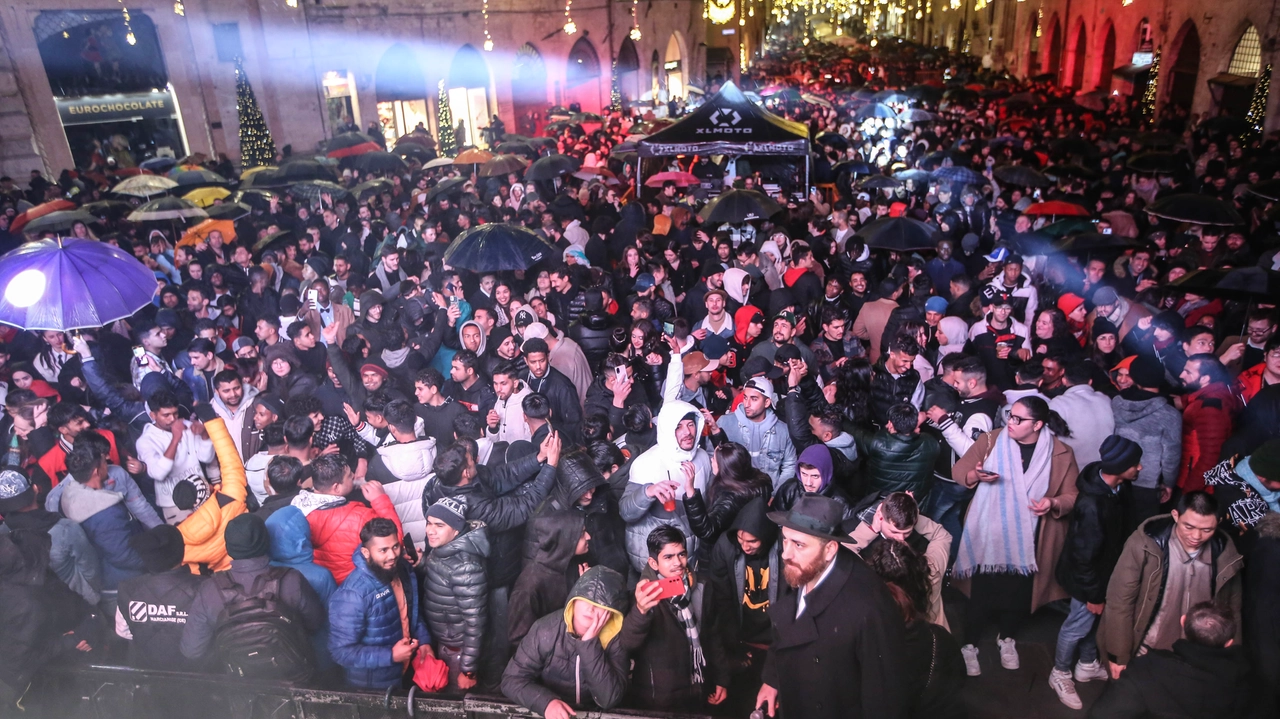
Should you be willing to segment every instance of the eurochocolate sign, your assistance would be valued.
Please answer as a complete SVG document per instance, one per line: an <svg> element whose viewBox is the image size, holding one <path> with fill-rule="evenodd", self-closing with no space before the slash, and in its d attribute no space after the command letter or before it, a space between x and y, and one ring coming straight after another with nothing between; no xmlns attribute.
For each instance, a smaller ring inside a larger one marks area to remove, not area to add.
<svg viewBox="0 0 1280 719"><path fill-rule="evenodd" d="M79 125L142 119L156 119L173 117L177 111L170 93L166 92L141 93L55 99L63 126Z"/></svg>

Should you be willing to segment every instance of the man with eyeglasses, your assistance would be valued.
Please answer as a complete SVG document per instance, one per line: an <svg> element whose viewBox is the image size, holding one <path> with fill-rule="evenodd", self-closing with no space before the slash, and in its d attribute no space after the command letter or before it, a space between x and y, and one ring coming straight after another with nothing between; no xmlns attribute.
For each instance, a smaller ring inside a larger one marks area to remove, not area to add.
<svg viewBox="0 0 1280 719"><path fill-rule="evenodd" d="M1271 310L1255 308L1248 315L1243 336L1234 333L1224 340L1217 354L1222 362L1233 375L1252 368L1264 361L1263 356L1267 342L1276 334L1276 316Z"/></svg>
<svg viewBox="0 0 1280 719"><path fill-rule="evenodd" d="M1263 388L1280 383L1280 335L1273 334L1264 345L1261 362L1240 373L1236 381L1234 389L1247 405Z"/></svg>

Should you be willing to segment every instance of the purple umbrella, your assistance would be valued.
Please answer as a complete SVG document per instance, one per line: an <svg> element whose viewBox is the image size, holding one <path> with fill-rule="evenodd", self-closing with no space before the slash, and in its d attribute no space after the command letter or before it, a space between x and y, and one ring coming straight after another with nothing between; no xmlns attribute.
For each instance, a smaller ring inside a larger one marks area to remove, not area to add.
<svg viewBox="0 0 1280 719"><path fill-rule="evenodd" d="M0 258L0 323L37 331L62 331L81 328L96 328L132 315L151 301L157 286L154 273L131 255L114 246L94 240L72 239L46 239L25 244Z"/></svg>

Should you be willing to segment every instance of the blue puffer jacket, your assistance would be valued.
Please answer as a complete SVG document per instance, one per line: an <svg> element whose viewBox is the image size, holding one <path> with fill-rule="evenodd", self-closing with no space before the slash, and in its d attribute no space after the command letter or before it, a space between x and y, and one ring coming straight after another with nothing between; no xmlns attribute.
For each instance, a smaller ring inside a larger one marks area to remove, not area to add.
<svg viewBox="0 0 1280 719"><path fill-rule="evenodd" d="M337 583L329 570L315 563L313 546L310 537L310 527L301 510L289 504L270 515L265 524L270 538L270 557L272 565L290 567L299 571L326 604L337 589Z"/></svg>
<svg viewBox="0 0 1280 719"><path fill-rule="evenodd" d="M347 682L356 687L382 690L400 681L404 668L392 660L392 646L403 637L397 604L392 588L374 577L358 547L353 555L354 570L332 596L329 603L330 631L329 649L334 661L343 668ZM424 645L430 644L430 634L421 614L416 576L402 560L398 568L408 605L412 637Z"/></svg>

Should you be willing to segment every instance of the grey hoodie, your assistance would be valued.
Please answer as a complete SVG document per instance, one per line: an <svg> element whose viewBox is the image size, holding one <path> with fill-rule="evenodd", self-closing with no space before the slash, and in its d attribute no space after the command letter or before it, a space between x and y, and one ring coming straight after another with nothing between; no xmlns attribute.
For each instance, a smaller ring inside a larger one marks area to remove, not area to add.
<svg viewBox="0 0 1280 719"><path fill-rule="evenodd" d="M764 417L758 422L747 418L744 407L739 406L737 410L719 420L718 425L728 441L743 445L751 455L753 466L770 476L774 492L786 481L796 476L797 454L785 425L780 422L773 409L766 409Z"/></svg>
<svg viewBox="0 0 1280 719"><path fill-rule="evenodd" d="M1174 486L1178 477L1181 458L1182 416L1164 397L1133 388L1111 399L1115 420L1115 433L1139 444L1143 449L1142 468L1134 486L1153 490L1159 484L1170 487Z"/></svg>

